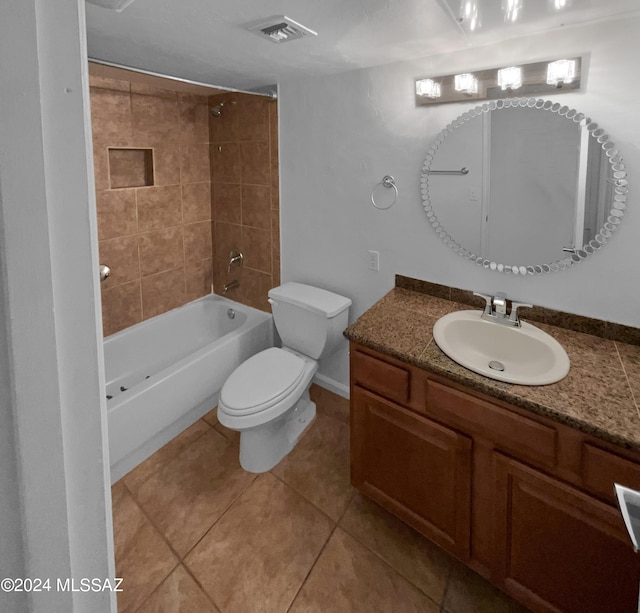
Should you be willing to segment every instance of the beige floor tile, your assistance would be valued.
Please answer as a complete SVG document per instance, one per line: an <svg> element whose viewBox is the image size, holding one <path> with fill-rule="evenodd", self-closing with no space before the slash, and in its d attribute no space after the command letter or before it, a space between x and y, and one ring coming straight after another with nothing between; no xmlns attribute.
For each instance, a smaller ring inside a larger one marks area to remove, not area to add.
<svg viewBox="0 0 640 613"><path fill-rule="evenodd" d="M203 416L203 418L209 425L214 426L218 423L217 414L217 407L216 407Z"/></svg>
<svg viewBox="0 0 640 613"><path fill-rule="evenodd" d="M180 564L162 584L144 603L137 611L137 613L218 613L218 610L184 568Z"/></svg>
<svg viewBox="0 0 640 613"><path fill-rule="evenodd" d="M350 484L349 455L349 430L347 425L333 418L320 413L291 453L272 470L275 475L311 501L335 521L340 519L355 491Z"/></svg>
<svg viewBox="0 0 640 613"><path fill-rule="evenodd" d="M223 613L284 613L292 601L333 529L334 524L305 499L268 473L260 476L223 516L185 559L185 563Z"/></svg>
<svg viewBox="0 0 640 613"><path fill-rule="evenodd" d="M219 422L214 426L217 431L221 434L228 440L234 443L239 445L240 437L240 431L232 430L224 426Z"/></svg>
<svg viewBox="0 0 640 613"><path fill-rule="evenodd" d="M529 610L495 588L476 573L461 564L456 562L454 566L443 605L443 610L447 613L529 613Z"/></svg>
<svg viewBox="0 0 640 613"><path fill-rule="evenodd" d="M291 608L290 613L346 612L363 613L438 613L440 606L432 601L403 577L341 529L337 528L326 546Z"/></svg>
<svg viewBox="0 0 640 613"><path fill-rule="evenodd" d="M118 613L127 613L136 609L170 573L179 562L158 532L145 516L128 492L122 492L113 510L116 569L116 576L123 578L122 588L123 592L118 593Z"/></svg>
<svg viewBox="0 0 640 613"><path fill-rule="evenodd" d="M210 430L210 425L202 420L198 420L188 428L165 445L127 474L123 479L127 486L134 494L145 481L172 459L178 455L194 441L205 433Z"/></svg>
<svg viewBox="0 0 640 613"><path fill-rule="evenodd" d="M353 499L340 523L340 527L361 543L380 556L396 570L436 602L441 602L444 596L444 592L451 568L451 558L417 532L375 503L358 493Z"/></svg>
<svg viewBox="0 0 640 613"><path fill-rule="evenodd" d="M139 489L136 496L137 500L179 554L183 556L189 551L229 506L248 486L255 479L255 475L242 471L238 459L239 449L212 428L196 440L186 449L147 480Z"/></svg>
<svg viewBox="0 0 640 613"><path fill-rule="evenodd" d="M348 424L350 416L349 399L344 398L320 386L313 384L310 389L310 394L311 400L315 402L317 406L317 413L333 417L344 423Z"/></svg>

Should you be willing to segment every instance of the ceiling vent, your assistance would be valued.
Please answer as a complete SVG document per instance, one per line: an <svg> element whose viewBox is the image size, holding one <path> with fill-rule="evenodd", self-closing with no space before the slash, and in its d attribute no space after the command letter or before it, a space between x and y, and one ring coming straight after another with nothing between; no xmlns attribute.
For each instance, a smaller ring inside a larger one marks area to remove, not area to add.
<svg viewBox="0 0 640 613"><path fill-rule="evenodd" d="M309 36L318 36L316 32L285 16L273 16L258 23L247 26L248 30L275 43L283 43Z"/></svg>

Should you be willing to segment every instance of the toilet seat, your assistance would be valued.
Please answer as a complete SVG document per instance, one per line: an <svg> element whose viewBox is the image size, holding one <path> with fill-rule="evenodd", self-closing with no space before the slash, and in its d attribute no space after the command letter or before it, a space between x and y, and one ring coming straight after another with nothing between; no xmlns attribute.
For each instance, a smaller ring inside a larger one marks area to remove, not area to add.
<svg viewBox="0 0 640 613"><path fill-rule="evenodd" d="M278 403L294 389L303 377L305 372L305 361L293 353L277 348L269 348L253 356L239 366L229 377L223 386L220 395L220 400L226 413L234 416L251 415L267 409Z"/></svg>

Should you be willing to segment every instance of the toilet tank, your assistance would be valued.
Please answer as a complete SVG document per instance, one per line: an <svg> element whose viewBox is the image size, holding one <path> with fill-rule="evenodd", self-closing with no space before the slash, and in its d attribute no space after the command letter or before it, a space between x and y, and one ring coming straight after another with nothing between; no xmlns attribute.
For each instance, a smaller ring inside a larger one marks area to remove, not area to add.
<svg viewBox="0 0 640 613"><path fill-rule="evenodd" d="M352 300L334 293L313 286L292 282L270 289L268 293L276 328L284 345L314 359L319 359L332 353L336 348L348 323L348 310Z"/></svg>

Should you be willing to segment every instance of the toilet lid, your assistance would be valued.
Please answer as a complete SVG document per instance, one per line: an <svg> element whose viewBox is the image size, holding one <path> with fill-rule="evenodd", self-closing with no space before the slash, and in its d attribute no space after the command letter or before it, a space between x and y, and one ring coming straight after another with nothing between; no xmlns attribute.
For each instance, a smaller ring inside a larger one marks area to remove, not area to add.
<svg viewBox="0 0 640 613"><path fill-rule="evenodd" d="M222 388L220 396L221 401L227 410L244 414L255 412L273 404L286 394L303 376L305 363L301 358L287 351L277 348L270 348L253 356L240 365L229 377Z"/></svg>

